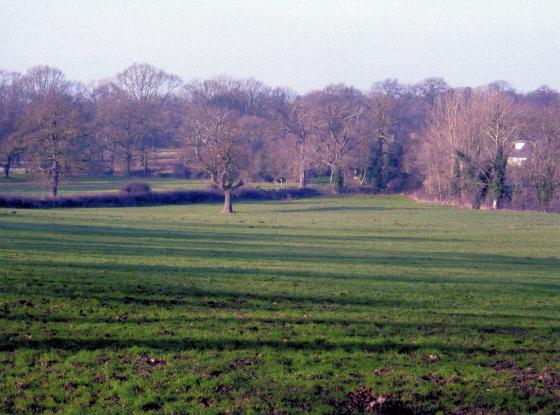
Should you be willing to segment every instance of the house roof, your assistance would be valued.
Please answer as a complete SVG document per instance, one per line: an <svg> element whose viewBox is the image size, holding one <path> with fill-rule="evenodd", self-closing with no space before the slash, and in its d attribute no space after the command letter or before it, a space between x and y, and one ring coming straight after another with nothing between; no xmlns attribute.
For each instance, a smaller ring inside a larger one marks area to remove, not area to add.
<svg viewBox="0 0 560 415"><path fill-rule="evenodd" d="M525 159L529 157L531 153L530 148L530 146L528 142L524 140L519 140L514 143L514 146L512 150L509 155L510 158L525 158Z"/></svg>

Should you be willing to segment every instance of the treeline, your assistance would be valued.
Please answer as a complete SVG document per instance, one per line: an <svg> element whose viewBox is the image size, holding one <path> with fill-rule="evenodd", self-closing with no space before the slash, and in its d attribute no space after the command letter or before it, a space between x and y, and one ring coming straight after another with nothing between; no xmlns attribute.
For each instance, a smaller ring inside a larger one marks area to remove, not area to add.
<svg viewBox="0 0 560 415"><path fill-rule="evenodd" d="M394 192L415 189L427 197L467 204L477 208L483 205L548 208L558 196L560 182L560 94L544 86L531 93L520 94L501 81L478 88L452 88L439 78L431 78L413 85L405 85L390 79L374 84L367 94L343 83L299 96L288 89L270 87L254 79L238 80L225 77L184 83L179 77L145 64L134 64L111 79L87 86L67 80L60 70L44 66L33 67L23 74L0 71L0 163L7 178L18 161L25 160L32 174L48 179L51 198L56 198L61 174L158 174L156 159L159 149L175 149L175 174L207 177L226 197L225 211L231 210L231 191L243 185L244 181L295 180L303 189L311 177L325 176L338 193L357 187L373 192ZM526 156L516 157L522 142Z"/></svg>

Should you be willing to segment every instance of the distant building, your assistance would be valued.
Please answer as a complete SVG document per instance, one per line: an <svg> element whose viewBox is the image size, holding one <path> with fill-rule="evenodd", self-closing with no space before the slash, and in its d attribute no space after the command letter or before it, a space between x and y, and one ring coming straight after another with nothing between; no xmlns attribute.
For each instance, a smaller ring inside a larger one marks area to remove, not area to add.
<svg viewBox="0 0 560 415"><path fill-rule="evenodd" d="M514 147L511 153L508 158L508 164L510 165L519 166L523 164L529 158L530 154L530 147L526 141L514 141Z"/></svg>

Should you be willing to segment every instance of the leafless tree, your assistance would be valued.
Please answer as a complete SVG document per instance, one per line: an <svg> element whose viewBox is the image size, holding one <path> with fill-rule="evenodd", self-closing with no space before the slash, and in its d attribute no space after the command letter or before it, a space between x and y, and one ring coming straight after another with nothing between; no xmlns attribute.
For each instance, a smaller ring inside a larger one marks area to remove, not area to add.
<svg viewBox="0 0 560 415"><path fill-rule="evenodd" d="M424 98L430 107L434 105L437 97L449 91L450 87L445 81L444 79L435 77L433 78L428 78L420 82L413 86L414 92L418 95Z"/></svg>
<svg viewBox="0 0 560 415"><path fill-rule="evenodd" d="M242 174L245 163L247 143L241 132L241 119L240 114L234 111L205 105L197 105L189 108L184 121L184 136L186 163L190 166L194 165L206 173L209 177L212 183L224 193L224 205L222 213L227 214L233 213L231 192L243 185Z"/></svg>
<svg viewBox="0 0 560 415"><path fill-rule="evenodd" d="M132 160L135 153L139 154L145 175L149 172L149 165L150 155L155 146L155 139L165 127L164 119L165 113L165 106L173 92L182 84L181 78L157 69L147 64L134 64L118 74L112 85L113 95L111 100L107 103L110 108L110 112L106 114L110 124L118 137L117 142L125 164L125 175L130 175Z"/></svg>
<svg viewBox="0 0 560 415"><path fill-rule="evenodd" d="M398 121L397 112L401 87L397 81L389 79L373 85L369 98L369 105L370 109L369 114L371 121L371 133L365 142L366 144L365 154L367 155L367 163L364 171L363 180L371 182L376 190L381 190L388 180L390 166L388 161L389 145L396 143L395 127Z"/></svg>
<svg viewBox="0 0 560 415"><path fill-rule="evenodd" d="M312 117L312 110L305 99L299 98L289 104L283 122L284 128L288 138L293 140L296 154L295 158L298 181L299 188L305 188L307 184L307 172L310 166L310 154L311 149L310 142L314 129L314 123Z"/></svg>
<svg viewBox="0 0 560 415"><path fill-rule="evenodd" d="M23 108L23 99L20 86L19 78L19 74L0 70L0 167L2 167L5 177L9 178L10 174L10 170L15 160L22 152L25 146L20 134L19 127L21 120Z"/></svg>
<svg viewBox="0 0 560 415"><path fill-rule="evenodd" d="M523 170L529 182L535 189L540 206L545 210L549 208L550 203L554 198L560 186L560 106L553 106L545 108L534 108L531 110L532 114L532 127L530 140L527 140L530 150L530 156L523 166Z"/></svg>
<svg viewBox="0 0 560 415"><path fill-rule="evenodd" d="M363 97L359 91L344 85L336 85L313 94L309 98L313 105L314 139L315 148L320 161L331 170L331 182L334 178L335 191L343 192L345 186L344 175L348 167L348 157L353 149L357 146L358 140L359 121L364 112Z"/></svg>
<svg viewBox="0 0 560 415"><path fill-rule="evenodd" d="M491 88L474 90L468 89L454 91L438 98L432 111L426 132L424 136L423 160L426 176L425 185L435 191L440 197L457 196L465 197L465 193L471 194L472 207L478 208L488 193L492 198L492 206L499 209L501 199L506 195L506 176L507 158L519 131L512 99L504 93Z"/></svg>
<svg viewBox="0 0 560 415"><path fill-rule="evenodd" d="M60 177L65 168L70 168L72 163L79 155L72 151L77 139L81 134L79 126L80 120L79 86L66 80L62 72L56 69L45 66L31 68L21 79L22 87L26 102L26 111L22 128L27 145L28 154L33 158L35 171L48 176L50 183L50 195L53 199L57 196Z"/></svg>

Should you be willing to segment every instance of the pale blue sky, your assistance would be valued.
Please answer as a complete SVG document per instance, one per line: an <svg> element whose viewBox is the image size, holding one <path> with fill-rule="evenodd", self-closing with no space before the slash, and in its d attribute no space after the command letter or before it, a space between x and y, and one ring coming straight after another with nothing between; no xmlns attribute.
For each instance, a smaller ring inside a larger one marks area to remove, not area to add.
<svg viewBox="0 0 560 415"><path fill-rule="evenodd" d="M375 81L390 77L409 83L431 76L444 77L452 86L479 85L503 79L524 92L545 84L560 90L560 0L441 0L394 1L386 0L304 0L204 1L138 0L38 1L0 0L0 68L22 72L34 64L48 64L62 69L69 78L85 82L110 77L133 62L147 62L179 75L185 80L227 74L236 77L254 77L274 86L288 86L300 92L321 88L331 83L344 82L366 90Z"/></svg>

